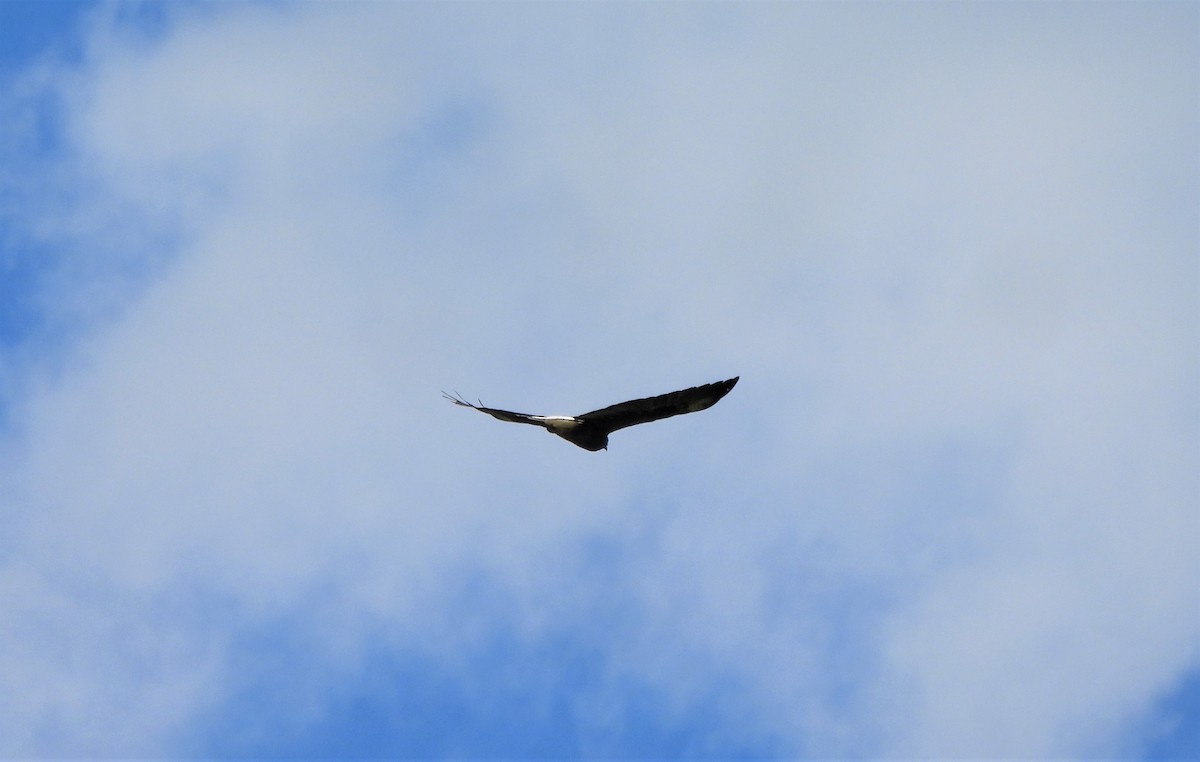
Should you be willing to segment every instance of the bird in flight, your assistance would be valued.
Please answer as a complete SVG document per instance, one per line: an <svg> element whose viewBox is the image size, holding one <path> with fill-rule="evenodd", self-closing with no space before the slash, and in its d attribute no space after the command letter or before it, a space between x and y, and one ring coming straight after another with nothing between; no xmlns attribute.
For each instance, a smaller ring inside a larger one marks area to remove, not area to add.
<svg viewBox="0 0 1200 762"><path fill-rule="evenodd" d="M706 409L712 406L729 392L740 378L735 377L728 380L703 385L652 397L628 401L576 416L551 416L533 415L489 408L468 402L460 396L453 396L443 392L445 398L457 405L471 408L490 415L502 421L530 424L540 426L576 445L590 451L607 450L608 436L614 431L631 426Z"/></svg>

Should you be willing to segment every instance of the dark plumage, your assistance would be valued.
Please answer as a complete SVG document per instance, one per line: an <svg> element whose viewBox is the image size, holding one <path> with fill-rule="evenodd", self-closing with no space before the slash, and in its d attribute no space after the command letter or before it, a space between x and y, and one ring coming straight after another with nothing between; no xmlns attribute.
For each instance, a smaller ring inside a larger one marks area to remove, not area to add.
<svg viewBox="0 0 1200 762"><path fill-rule="evenodd" d="M733 388L740 377L730 379L652 397L627 401L576 416L540 416L489 408L468 402L460 397L442 393L445 398L456 404L483 412L503 421L538 425L578 446L591 451L606 449L609 434L620 429L677 415L703 410L715 404Z"/></svg>

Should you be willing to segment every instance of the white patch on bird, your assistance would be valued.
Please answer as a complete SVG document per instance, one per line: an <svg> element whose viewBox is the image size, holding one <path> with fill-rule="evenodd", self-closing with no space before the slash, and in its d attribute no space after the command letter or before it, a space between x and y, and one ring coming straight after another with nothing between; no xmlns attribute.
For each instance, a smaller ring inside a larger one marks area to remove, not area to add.
<svg viewBox="0 0 1200 762"><path fill-rule="evenodd" d="M579 419L569 416L540 416L539 418L546 426L552 430L569 430L575 427L580 423Z"/></svg>

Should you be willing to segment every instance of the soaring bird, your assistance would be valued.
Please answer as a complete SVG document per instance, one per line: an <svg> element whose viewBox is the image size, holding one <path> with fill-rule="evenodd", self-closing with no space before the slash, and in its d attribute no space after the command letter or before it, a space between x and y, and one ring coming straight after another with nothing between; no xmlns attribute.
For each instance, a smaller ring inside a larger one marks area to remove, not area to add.
<svg viewBox="0 0 1200 762"><path fill-rule="evenodd" d="M656 396L623 402L576 416L546 416L525 414L490 408L468 402L460 396L453 396L443 392L443 396L454 404L471 408L490 415L502 421L531 424L539 426L590 452L607 448L609 434L620 429L677 415L699 411L711 407L731 390L740 378L735 377L728 380L707 384Z"/></svg>

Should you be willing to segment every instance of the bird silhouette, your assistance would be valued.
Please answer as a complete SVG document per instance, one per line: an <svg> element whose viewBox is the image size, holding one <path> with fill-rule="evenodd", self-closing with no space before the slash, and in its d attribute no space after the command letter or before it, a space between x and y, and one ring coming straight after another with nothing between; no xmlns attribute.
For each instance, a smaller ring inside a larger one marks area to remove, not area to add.
<svg viewBox="0 0 1200 762"><path fill-rule="evenodd" d="M537 425L586 450L595 451L607 448L609 435L615 431L631 426L706 409L712 406L732 389L740 377L730 379L651 397L626 401L576 416L526 414L485 407L482 403L472 404L460 396L442 393L444 397L455 404L483 412L503 421Z"/></svg>

